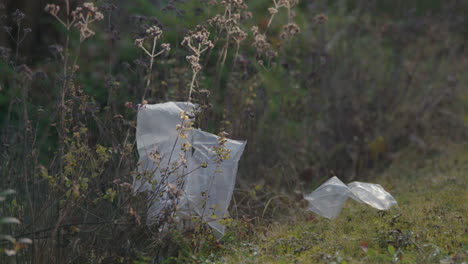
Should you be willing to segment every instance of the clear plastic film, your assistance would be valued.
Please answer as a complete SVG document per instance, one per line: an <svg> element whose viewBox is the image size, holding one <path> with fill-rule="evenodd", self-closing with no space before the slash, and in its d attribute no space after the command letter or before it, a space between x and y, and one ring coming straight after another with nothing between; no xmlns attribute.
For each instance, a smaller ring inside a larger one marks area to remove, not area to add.
<svg viewBox="0 0 468 264"><path fill-rule="evenodd" d="M345 184L335 176L331 178L326 182L320 186L313 192L303 197L309 202L309 210L329 219L333 219L339 215L344 204L349 197L361 203L367 204L379 210L387 210L396 205L397 203L393 196L384 190L382 186L378 184L359 182L353 182L347 185Z"/></svg>
<svg viewBox="0 0 468 264"><path fill-rule="evenodd" d="M213 148L219 146L218 136L196 129L186 130L186 138L181 138L176 128L181 122L180 114L184 112L189 116L193 116L196 105L185 102L169 102L160 104L141 106L138 113L137 126L137 144L139 155L139 173L147 177L134 178L134 192L149 191L150 195L147 219L150 223L159 218L166 208L172 203L177 203L176 216L185 217L198 216L211 227L218 238L223 237L225 228L222 224L222 219L228 216L228 209L233 193L239 160L245 147L245 141L241 141L226 139L225 148L229 150L230 158L216 163L216 154ZM184 151L181 145L184 141L190 143L191 148ZM181 192L175 199L172 194ZM167 173L169 169L172 173Z"/></svg>

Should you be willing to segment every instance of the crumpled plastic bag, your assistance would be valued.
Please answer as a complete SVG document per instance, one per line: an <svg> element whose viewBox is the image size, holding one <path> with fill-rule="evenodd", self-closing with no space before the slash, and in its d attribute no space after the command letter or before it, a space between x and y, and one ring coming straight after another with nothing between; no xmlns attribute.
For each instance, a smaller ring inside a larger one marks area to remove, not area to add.
<svg viewBox="0 0 468 264"><path fill-rule="evenodd" d="M149 206L147 220L150 224L158 219L169 203L177 203L177 216L190 217L196 214L213 229L215 235L220 239L224 234L225 228L221 220L228 216L228 209L234 189L239 160L243 152L246 142L228 139L224 146L230 150L230 158L218 163L214 162L216 155L212 148L218 146L218 136L203 131L199 129L191 129L186 132L187 139L180 138L176 126L182 123L180 115L183 111L192 117L196 106L186 102L169 102L165 103L141 106L138 113L136 138L139 155L139 169L140 174L151 173L150 177L157 183L151 183L142 178L134 178L134 192L148 191L152 195L148 198ZM181 147L181 142L189 142L192 146L190 150L185 153ZM177 199L170 196L170 189L182 192ZM185 165L173 166L173 162L185 158ZM174 171L168 176L162 172L167 168ZM155 155L160 159L155 163Z"/></svg>
<svg viewBox="0 0 468 264"><path fill-rule="evenodd" d="M326 182L320 186L313 192L304 196L304 199L308 201L309 205L308 209L320 215L329 219L333 219L339 215L345 202L349 197L361 203L367 204L379 210L387 210L396 205L397 203L393 196L384 190L382 186L378 184L374 184L355 181L347 185L345 184L335 176L331 178Z"/></svg>

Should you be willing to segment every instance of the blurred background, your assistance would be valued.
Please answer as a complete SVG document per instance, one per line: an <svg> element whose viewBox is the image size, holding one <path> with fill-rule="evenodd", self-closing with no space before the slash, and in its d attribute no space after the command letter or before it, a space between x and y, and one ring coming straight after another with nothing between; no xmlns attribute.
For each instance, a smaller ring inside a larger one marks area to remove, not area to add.
<svg viewBox="0 0 468 264"><path fill-rule="evenodd" d="M171 45L171 51L158 57L150 74L153 81L145 98L150 103L187 100L191 69L185 58L190 53L180 45L185 35L197 25L206 25L215 47L201 56L202 67L193 99L204 108L196 125L211 133L228 132L230 138L248 140L247 147L240 164L235 196L236 208L234 215L255 216L265 212L265 202L275 195L287 193L309 191L335 174L345 181L368 179L368 172L381 170L397 159L402 151L409 148L415 149L424 158L438 153L435 143L447 141L460 142L466 140L468 121L468 0L380 0L299 0L288 17L281 9L269 25L271 1L265 0L246 1L249 9L241 10L240 27L247 35L240 45L226 40L225 32L206 21L225 10L223 4L205 0L196 1L186 0L97 0L97 4L105 19L90 26L97 33L80 45L79 33L71 31L69 53L79 66L73 78L73 92L68 95L70 101L78 100L69 116L71 134L78 127L88 129L84 142L93 152L97 145L108 149L102 171L93 171L99 176L99 188L105 196L115 178L130 180L137 159L134 143L136 107L141 101L148 75L148 57L133 44L149 26L157 25L164 31L161 41ZM64 54L65 30L43 7L54 2L64 8L64 1L24 0L2 0L0 29L0 94L1 152L3 156L1 189L11 188L20 191L34 183L45 192L47 183L30 178L38 174L52 176L61 172L57 159L60 148L57 116L62 110L58 107L62 79L61 64ZM259 52L251 26L257 26L266 37L269 47L276 56L269 56ZM42 208L25 197L17 199L25 208L10 209L12 214L20 213L28 219L25 207ZM283 38L284 25L295 23L301 31L290 38ZM288 204L275 200L265 213L275 215L272 208L287 208ZM14 14L18 8L25 15L20 21ZM38 202L48 201L36 189ZM72 10L83 1L70 1ZM225 43L230 43L227 52L223 51Z"/></svg>

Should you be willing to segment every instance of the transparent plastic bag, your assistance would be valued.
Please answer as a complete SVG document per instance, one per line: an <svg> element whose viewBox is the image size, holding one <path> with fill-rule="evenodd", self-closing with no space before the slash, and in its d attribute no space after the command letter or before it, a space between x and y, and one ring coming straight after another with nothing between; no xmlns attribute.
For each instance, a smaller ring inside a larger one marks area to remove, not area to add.
<svg viewBox="0 0 468 264"><path fill-rule="evenodd" d="M140 107L137 120L137 144L139 155L139 174L150 174L151 182L147 181L148 177L134 178L134 192L148 191L150 193L147 219L150 224L160 217L164 209L169 205L176 203L177 211L177 217L190 217L196 214L213 229L215 234L219 238L223 236L225 228L222 224L222 219L228 216L228 209L233 193L239 160L243 152L246 142L228 139L224 146L230 150L230 158L221 162L215 162L216 154L212 148L218 146L218 136L196 129L191 129L186 132L187 139L180 139L176 126L181 124L180 112L184 112L192 117L196 106L190 103L182 102L169 102L161 104L145 105ZM181 142L189 142L192 147L185 153L181 148ZM173 163L181 157L185 160L185 164L174 168ZM175 198L170 195L171 188L181 192L180 197ZM164 169L169 169L173 172L168 176ZM160 159L155 162L155 155Z"/></svg>
<svg viewBox="0 0 468 264"><path fill-rule="evenodd" d="M345 184L335 176L331 178L326 182L320 186L313 192L303 197L310 203L308 209L320 215L329 219L333 219L339 215L344 204L349 197L361 203L367 204L379 210L387 210L393 206L397 205L397 203L393 196L386 192L381 185L361 182L353 182L347 185Z"/></svg>

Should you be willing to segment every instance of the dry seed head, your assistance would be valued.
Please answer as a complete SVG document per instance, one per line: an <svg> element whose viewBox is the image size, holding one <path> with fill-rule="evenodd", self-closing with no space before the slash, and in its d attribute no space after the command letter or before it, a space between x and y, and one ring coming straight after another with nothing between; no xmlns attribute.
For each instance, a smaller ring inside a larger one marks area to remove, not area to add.
<svg viewBox="0 0 468 264"><path fill-rule="evenodd" d="M280 35L281 38L284 39L292 37L300 33L300 29L298 25L294 23L290 23L284 26L283 27L283 31Z"/></svg>
<svg viewBox="0 0 468 264"><path fill-rule="evenodd" d="M320 14L315 16L314 18L314 22L318 24L322 24L327 22L328 21L328 17L324 14L322 13Z"/></svg>
<svg viewBox="0 0 468 264"><path fill-rule="evenodd" d="M207 20L207 23L212 26L217 25L218 27L222 27L226 24L226 20L225 17L219 14L215 15L217 16L212 17L212 18Z"/></svg>
<svg viewBox="0 0 468 264"><path fill-rule="evenodd" d="M47 12L52 15L55 16L57 16L59 11L60 11L60 7L58 5L52 4L47 4L45 8L44 7L45 12Z"/></svg>
<svg viewBox="0 0 468 264"><path fill-rule="evenodd" d="M140 48L144 46L143 45L145 39L143 38L138 38L137 40L136 38L134 42L135 46L136 46Z"/></svg>
<svg viewBox="0 0 468 264"><path fill-rule="evenodd" d="M96 12L95 15L95 19L99 21L104 19L104 15L100 12Z"/></svg>
<svg viewBox="0 0 468 264"><path fill-rule="evenodd" d="M76 7L76 9L75 10L71 12L72 17L75 19L79 19L79 15L83 10L83 8L81 7Z"/></svg>
<svg viewBox="0 0 468 264"><path fill-rule="evenodd" d="M223 0L222 2L221 0L221 5L225 6L229 6L236 9L246 9L248 8L244 1L245 0Z"/></svg>
<svg viewBox="0 0 468 264"><path fill-rule="evenodd" d="M94 6L94 3L90 2L87 2L83 3L83 6L89 10L89 11L93 12L97 12L98 10L98 8Z"/></svg>
<svg viewBox="0 0 468 264"><path fill-rule="evenodd" d="M165 43L161 44L161 47L167 52L168 52L172 49L171 48L169 43Z"/></svg>
<svg viewBox="0 0 468 264"><path fill-rule="evenodd" d="M189 151L191 149L192 145L188 142L185 142L181 144L181 149L184 151Z"/></svg>
<svg viewBox="0 0 468 264"><path fill-rule="evenodd" d="M26 15L18 9L16 9L15 12L12 13L12 17L13 21L16 21L14 22L18 23L26 17Z"/></svg>
<svg viewBox="0 0 468 264"><path fill-rule="evenodd" d="M80 40L83 41L92 36L96 33L90 29L89 25L95 21L99 21L104 19L104 15L98 11L98 8L94 6L94 4L90 2L83 3L83 7L78 7L71 13L73 21L73 26L77 28L80 32Z"/></svg>
<svg viewBox="0 0 468 264"><path fill-rule="evenodd" d="M258 53L263 53L267 52L270 48L270 45L267 40L265 35L264 34L260 34L258 30L258 27L254 26L251 29L254 35L254 41L252 45L255 47Z"/></svg>
<svg viewBox="0 0 468 264"><path fill-rule="evenodd" d="M190 63L191 67L194 72L199 72L202 68L199 62L199 57L194 55L191 55L186 57L187 61Z"/></svg>
<svg viewBox="0 0 468 264"><path fill-rule="evenodd" d="M160 38L162 34L162 30L158 27L157 26L153 26L149 28L146 31L146 32L149 36L154 37L158 39Z"/></svg>
<svg viewBox="0 0 468 264"><path fill-rule="evenodd" d="M201 46L206 46L210 48L214 47L213 43L209 40L210 33L207 29L199 25L198 25L196 29L196 31L189 31L189 34L185 37L184 38L181 44L186 46L186 44L190 46L192 43L195 44L201 44Z"/></svg>
<svg viewBox="0 0 468 264"><path fill-rule="evenodd" d="M248 11L244 11L246 12L243 12L243 19L251 19L253 16L252 12Z"/></svg>
<svg viewBox="0 0 468 264"><path fill-rule="evenodd" d="M236 42L240 42L246 39L248 35L248 34L243 31L243 30L236 26L231 33Z"/></svg>
<svg viewBox="0 0 468 264"><path fill-rule="evenodd" d="M259 34L259 30L258 26L252 26L251 30L253 33L255 35Z"/></svg>
<svg viewBox="0 0 468 264"><path fill-rule="evenodd" d="M87 24L80 21L75 24L75 27L79 29L80 33L80 37L82 41L83 40L95 35L95 32L89 28Z"/></svg>
<svg viewBox="0 0 468 264"><path fill-rule="evenodd" d="M290 8L298 4L299 2L299 0L279 0L277 4L277 7L284 7L288 8L288 7Z"/></svg>
<svg viewBox="0 0 468 264"><path fill-rule="evenodd" d="M128 102L128 100L125 104L125 107L129 109L133 109L133 103L132 102Z"/></svg>

